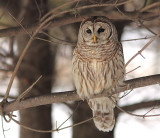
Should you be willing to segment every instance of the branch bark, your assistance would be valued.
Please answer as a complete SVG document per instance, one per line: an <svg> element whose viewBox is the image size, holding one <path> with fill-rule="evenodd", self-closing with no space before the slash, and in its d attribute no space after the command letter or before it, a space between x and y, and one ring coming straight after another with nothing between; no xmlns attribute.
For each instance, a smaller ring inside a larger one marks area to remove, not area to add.
<svg viewBox="0 0 160 138"><path fill-rule="evenodd" d="M78 95L77 95L75 90L73 91L71 91L61 92L49 94L33 97L28 98L24 99L22 99L19 101L14 100L10 102L4 103L2 105L2 102L0 108L0 112L1 116L4 112L4 114L8 114L8 113L13 111L20 110L32 107L36 107L37 106L49 104L61 102L76 101L81 100ZM125 82L127 85L126 87L119 89L115 92L112 93L119 93L128 90L143 87L151 85L158 84L160 83L160 74L158 74L156 75L149 76L138 78L137 78L125 81ZM106 96L111 96L107 93L103 93L94 96L91 98Z"/></svg>
<svg viewBox="0 0 160 138"><path fill-rule="evenodd" d="M139 17L139 19L144 19L142 20L150 19L154 20L153 19L158 17L159 15L155 13L147 13L139 14L136 12L127 12L123 13L127 16L123 16L119 13L114 11L113 12L109 12L109 14L102 14L103 16L107 16L109 18L113 20L129 20L128 17L135 19L137 18L135 17ZM24 34L27 32L31 34L32 33L38 28L39 24L40 23L37 23L33 25L27 25L22 28L21 26L15 27L10 27L5 29L1 29L0 32L0 37L9 37ZM44 30L47 29L54 27L58 27L61 26L78 22L82 21L85 18L89 16L91 16L94 14L88 14L87 16L82 15L79 17L75 17L71 16L63 18L56 18L56 20L54 20L50 21L50 24L44 28L43 28ZM96 15L95 13L94 16Z"/></svg>

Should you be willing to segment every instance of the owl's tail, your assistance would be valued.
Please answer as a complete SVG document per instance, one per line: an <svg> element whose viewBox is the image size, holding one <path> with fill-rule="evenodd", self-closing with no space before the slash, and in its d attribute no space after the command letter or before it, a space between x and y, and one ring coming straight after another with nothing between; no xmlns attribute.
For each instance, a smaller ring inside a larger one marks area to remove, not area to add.
<svg viewBox="0 0 160 138"><path fill-rule="evenodd" d="M90 99L88 102L89 105L93 112L93 117L94 117L93 119L96 127L101 131L108 132L112 130L114 126L115 122L114 113L114 109L115 105L114 104L109 98L104 97L102 98L98 98Z"/></svg>

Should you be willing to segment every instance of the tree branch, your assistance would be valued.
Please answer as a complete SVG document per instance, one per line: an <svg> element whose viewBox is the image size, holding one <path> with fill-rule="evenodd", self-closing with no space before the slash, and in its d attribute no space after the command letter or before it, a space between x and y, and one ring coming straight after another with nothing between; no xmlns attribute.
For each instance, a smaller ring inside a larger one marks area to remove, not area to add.
<svg viewBox="0 0 160 138"><path fill-rule="evenodd" d="M15 100L10 102L5 103L1 103L0 110L0 114L2 115L3 113L8 114L8 113L13 111L20 110L32 107L36 107L37 106L49 104L61 102L76 101L81 100L77 94L76 95L76 91L68 91L64 92L54 93L48 95L44 95L22 99L19 101ZM127 85L127 86L117 90L116 92L113 92L113 94L122 92L128 90L136 88L143 87L155 84L159 84L160 82L160 74L156 75L155 75L138 78L125 81L125 82ZM99 94L92 97L91 98L106 96L111 96L107 93L101 93L103 94Z"/></svg>
<svg viewBox="0 0 160 138"><path fill-rule="evenodd" d="M145 101L138 103L134 104L121 107L122 109L123 107L123 110L131 112L137 110L145 108L153 108L151 107L160 105L160 100L154 100L150 101ZM123 112L117 109L115 112L117 114L118 114Z"/></svg>
<svg viewBox="0 0 160 138"><path fill-rule="evenodd" d="M10 27L5 29L1 29L0 32L0 37L9 37L23 34L27 34L25 33L27 32L31 34L38 28L39 24L40 23L37 23L33 25L28 25L24 26L23 25L24 29L20 26L16 27ZM61 26L78 22L82 21L83 19L89 16L93 16L94 15L92 14L88 14L87 16L85 15L81 15L81 17L76 17L70 16L61 18L57 18L54 20L50 21L50 24L44 28L43 28L44 30L47 29L54 27L58 27ZM156 18L156 20L159 15L155 13L144 13L138 14L135 12L125 12L125 16L126 15L131 18L136 19L136 17L139 17L139 19L149 19L147 18L154 20L152 19ZM108 12L110 13L108 14L105 13L105 15L104 14L104 13L102 14L101 15L105 16L106 16L111 19L114 20L114 19L119 20L126 20L127 22L128 18L124 16L121 16L121 14L117 12L113 11L112 12ZM94 14L95 17L97 15L95 14ZM23 30L25 29L26 31Z"/></svg>

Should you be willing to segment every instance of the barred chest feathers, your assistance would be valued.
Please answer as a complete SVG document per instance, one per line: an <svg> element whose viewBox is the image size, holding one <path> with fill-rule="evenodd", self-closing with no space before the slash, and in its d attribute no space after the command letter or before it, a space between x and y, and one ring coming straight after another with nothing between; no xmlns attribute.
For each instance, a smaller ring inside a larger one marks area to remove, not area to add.
<svg viewBox="0 0 160 138"><path fill-rule="evenodd" d="M113 82L116 78L115 77L121 72L122 66L124 65L117 64L114 63L118 62L116 57L112 57L114 58L108 62L109 61L98 61L95 59L90 60L89 62L87 61L82 61L78 56L74 56L72 61L73 65L73 79L74 79L77 90L77 92L82 99L87 98L95 94L101 93L104 89L108 89L112 86ZM121 67L118 67L119 66Z"/></svg>

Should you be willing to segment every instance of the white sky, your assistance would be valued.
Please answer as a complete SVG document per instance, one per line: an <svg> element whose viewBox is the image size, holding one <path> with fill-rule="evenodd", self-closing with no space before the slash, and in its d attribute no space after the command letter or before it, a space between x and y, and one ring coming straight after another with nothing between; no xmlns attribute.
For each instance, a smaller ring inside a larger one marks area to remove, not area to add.
<svg viewBox="0 0 160 138"><path fill-rule="evenodd" d="M144 118L139 118L128 115L123 113L118 118L115 131L115 138L143 138L141 137L149 138L153 137L155 138L159 138L160 134L159 127L160 129L160 117L148 118L142 119ZM137 56L127 68L127 71L131 70L139 66L141 66L140 68L129 74L128 74L126 78L129 79L137 77L145 76L153 74L160 73L159 69L156 65L158 64L154 62L154 60L156 55L155 54L153 49L154 45L148 47L142 54L145 58L144 60L141 56ZM128 96L120 100L119 105L122 106L128 104L130 104L140 102L144 100L159 99L160 99L160 95L159 90L160 86L158 85L153 85L155 86L150 86L146 88L142 88L133 90ZM144 46L149 40L150 39L143 41L139 41L123 42L122 44L124 49L124 53L126 62ZM54 117L53 123L55 127L56 122L58 126L60 124L65 120L66 120L71 113L71 111L65 105L61 104L55 104L53 107L53 111L52 116L55 116ZM127 27L126 26L125 31L125 32L122 37L122 40L137 38L149 36L152 34L146 34L146 30L134 29L134 30ZM6 138L9 138L14 136L14 138L18 138L19 134L18 125L12 122L8 123L3 122L3 126L5 130L5 134ZM55 138L71 138L72 134L72 129L70 128L71 129L66 129L58 133L56 132L53 134ZM0 93L1 93L5 92L6 88L2 82L0 82ZM149 109L146 110L142 109L144 110L139 110L134 112L134 113L139 114L145 114ZM5 137L3 136L2 125L0 125L0 138L1 138ZM11 92L11 94L16 94L16 85L15 85ZM63 89L57 88L53 90L57 91L55 90L65 90L66 86L63 86ZM69 125L73 122L70 120L64 125L67 126ZM154 114L159 112L155 109L152 113ZM0 124L2 124L1 120L3 119L0 119ZM17 112L13 113L17 115ZM6 81L5 84L7 84Z"/></svg>

